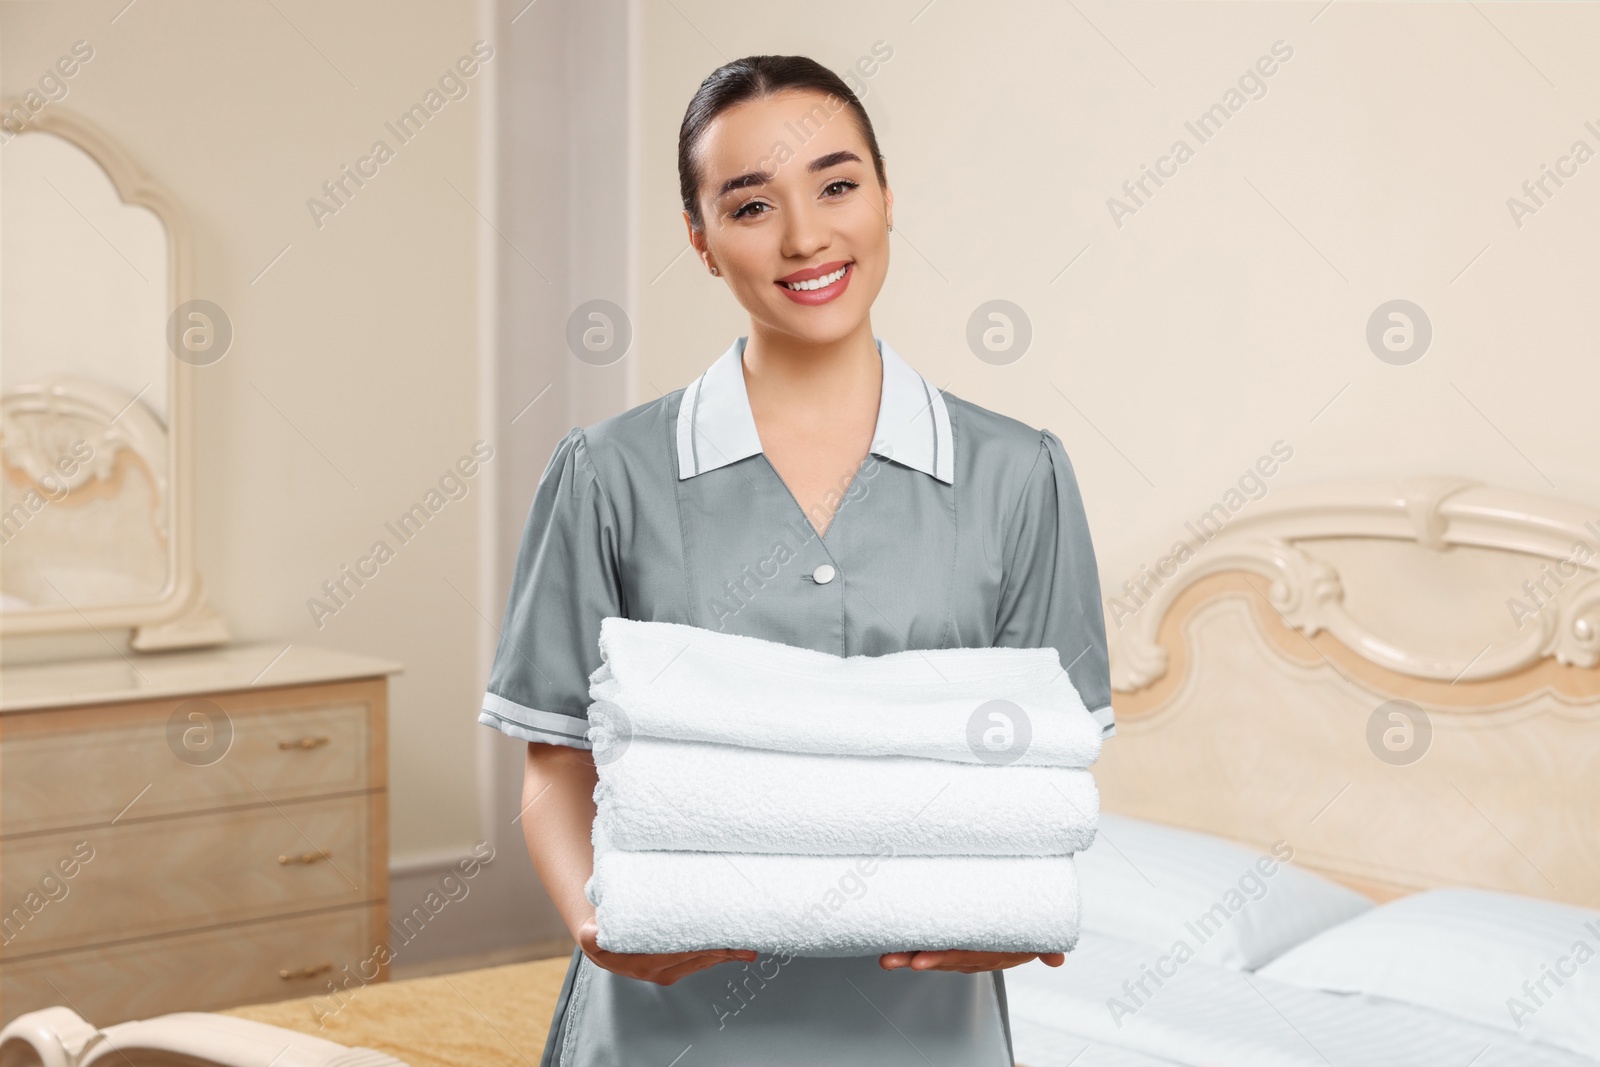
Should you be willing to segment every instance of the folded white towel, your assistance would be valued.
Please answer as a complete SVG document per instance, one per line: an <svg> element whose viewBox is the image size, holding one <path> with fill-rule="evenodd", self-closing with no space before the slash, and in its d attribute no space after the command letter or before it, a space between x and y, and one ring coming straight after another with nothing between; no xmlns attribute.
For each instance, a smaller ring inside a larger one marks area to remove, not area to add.
<svg viewBox="0 0 1600 1067"><path fill-rule="evenodd" d="M979 764L1087 767L1099 756L1101 734L1053 649L969 648L906 651L880 656L839 657L809 649L673 623L636 621L614 616L602 620L598 644L604 661L590 677L589 735L597 764L613 758L635 736L720 743L773 750L858 756L903 755Z"/></svg>
<svg viewBox="0 0 1600 1067"><path fill-rule="evenodd" d="M594 873L584 889L597 910L599 947L615 952L658 953L727 948L814 957L879 955L887 952L950 949L1027 952L1070 952L1077 943L1080 920L1078 885L1072 857L912 856L885 854L846 857L620 850L597 835Z"/></svg>
<svg viewBox="0 0 1600 1067"><path fill-rule="evenodd" d="M1088 770L1055 767L971 765L901 756L863 757L790 753L634 736L615 760L597 762L596 825L617 848L633 850L680 850L861 856L891 845L896 855L1064 855L1090 847L1099 815L1099 795Z"/></svg>

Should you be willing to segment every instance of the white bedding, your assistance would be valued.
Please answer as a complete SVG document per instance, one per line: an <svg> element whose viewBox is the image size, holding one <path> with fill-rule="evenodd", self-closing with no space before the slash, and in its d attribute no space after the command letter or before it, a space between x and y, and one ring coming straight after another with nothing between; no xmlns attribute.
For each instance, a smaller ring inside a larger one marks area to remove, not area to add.
<svg viewBox="0 0 1600 1067"><path fill-rule="evenodd" d="M1049 1047L1058 1050L1049 1060L1027 1059L1022 1054L1022 1048L1019 1044L1017 1063L1029 1067L1037 1063L1047 1063L1053 1065L1068 1064L1072 1067L1177 1067L1175 1061L1144 1055L1139 1053L1084 1041L1081 1037L1063 1033Z"/></svg>
<svg viewBox="0 0 1600 1067"><path fill-rule="evenodd" d="M1158 988L1149 979L1137 1005L1123 988L1126 981L1137 981L1159 954L1147 947L1086 929L1060 969L1036 962L1004 971L1016 1061L1029 1067L1211 1067L1503 1067L1600 1067L1600 1061L1518 1039L1514 1035L1394 1002L1308 990L1195 960L1183 965ZM1112 996L1135 1010L1116 1026L1107 1002Z"/></svg>

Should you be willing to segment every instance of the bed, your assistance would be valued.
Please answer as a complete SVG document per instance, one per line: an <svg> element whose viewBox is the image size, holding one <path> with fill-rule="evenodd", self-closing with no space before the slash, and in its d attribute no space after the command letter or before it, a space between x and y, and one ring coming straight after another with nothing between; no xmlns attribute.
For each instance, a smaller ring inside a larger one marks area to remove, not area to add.
<svg viewBox="0 0 1600 1067"><path fill-rule="evenodd" d="M1443 478L1288 487L1196 520L1208 537L1199 553L1169 552L1107 599L1118 729L1095 768L1104 814L1097 844L1079 856L1085 930L1062 968L1030 964L1005 972L1017 1063L1031 1067L1311 1066L1600 1067L1600 599L1600 518L1571 503ZM326 1000L239 1007L229 1014L385 1051L417 1067L537 1064L567 964L562 958L364 987L330 1016ZM1175 940L1194 939L1193 957L1177 958ZM1575 962L1567 937L1595 948Z"/></svg>
<svg viewBox="0 0 1600 1067"><path fill-rule="evenodd" d="M1600 1020L1600 961L1576 963L1532 935L1544 916L1597 950L1600 943L1600 674L1600 513L1558 500L1441 477L1396 481L1353 481L1281 489L1210 516L1209 541L1192 558L1164 555L1123 590L1107 589L1118 732L1095 767L1109 829L1120 819L1182 828L1259 853L1292 842L1294 867L1383 905L1250 969L1191 960L1119 1026L1107 1004L1155 957L1153 946L1125 936L1135 928L1088 880L1089 860L1105 865L1107 834L1082 856L1085 933L1062 969L1031 964L1006 972L1017 1061L1036 1067L1101 1064L1364 1065L1600 1064L1600 1039L1586 1019ZM1391 944L1390 966L1438 988L1358 973L1359 963L1330 955L1341 936L1368 953ZM1486 987L1466 1011L1448 971ZM1517 979L1544 980L1553 967L1568 978L1528 993ZM1566 1030L1541 1025L1558 1008L1572 1011ZM1356 925L1374 923L1379 940L1353 940ZM1433 907L1428 929L1406 917ZM1481 915L1464 918L1463 898Z"/></svg>

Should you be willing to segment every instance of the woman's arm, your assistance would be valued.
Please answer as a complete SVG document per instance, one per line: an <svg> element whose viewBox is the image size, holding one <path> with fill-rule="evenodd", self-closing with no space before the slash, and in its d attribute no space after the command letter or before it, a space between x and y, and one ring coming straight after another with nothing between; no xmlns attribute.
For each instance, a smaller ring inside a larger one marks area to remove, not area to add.
<svg viewBox="0 0 1600 1067"><path fill-rule="evenodd" d="M598 779L591 752L563 745L529 742L520 817L527 847L537 874L575 941L594 964L628 977L669 985L688 975L727 960L754 961L758 954L749 950L716 950L661 954L626 954L610 952L598 947L596 914L583 889L593 870L591 831L596 812L593 795Z"/></svg>

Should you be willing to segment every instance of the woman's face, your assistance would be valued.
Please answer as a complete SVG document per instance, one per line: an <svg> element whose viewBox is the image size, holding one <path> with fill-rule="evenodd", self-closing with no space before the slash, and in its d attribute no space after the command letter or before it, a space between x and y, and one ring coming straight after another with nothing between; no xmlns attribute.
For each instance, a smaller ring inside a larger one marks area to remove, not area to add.
<svg viewBox="0 0 1600 1067"><path fill-rule="evenodd" d="M831 343L846 337L865 321L888 268L892 194L878 182L868 148L851 111L838 100L813 91L788 91L731 107L713 119L698 144L699 200L705 228L698 234L690 226L690 240L708 268L714 265L754 322L807 343Z"/></svg>

